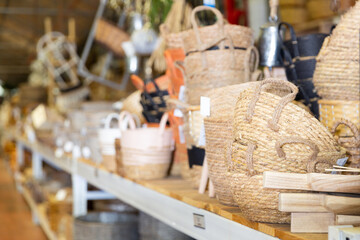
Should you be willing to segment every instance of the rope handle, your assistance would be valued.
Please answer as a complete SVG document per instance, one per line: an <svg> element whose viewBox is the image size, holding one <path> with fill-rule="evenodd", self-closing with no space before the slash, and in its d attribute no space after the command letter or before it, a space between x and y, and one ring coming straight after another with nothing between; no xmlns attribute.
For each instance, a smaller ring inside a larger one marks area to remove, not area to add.
<svg viewBox="0 0 360 240"><path fill-rule="evenodd" d="M281 116L282 111L287 104L294 100L298 92L298 88L293 84L285 80L274 78L268 78L268 79L261 81L259 85L257 85L254 94L253 98L250 101L245 118L245 120L251 123L254 113L256 104L260 97L260 95L264 87L273 87L277 85L287 86L293 92L283 97L275 108L274 112L271 119L268 122L268 127L274 131L278 131L279 129L278 125L277 125L279 120Z"/></svg>
<svg viewBox="0 0 360 240"><path fill-rule="evenodd" d="M218 35L223 36L225 35L224 27L224 23L223 16L219 10L218 9L206 6L199 6L195 8L194 8L191 14L191 21L196 38L199 47L200 45L201 47L202 43L201 38L199 30L199 27L196 20L196 13L200 12L201 11L210 11L215 15L217 19L216 23L218 26L221 33Z"/></svg>
<svg viewBox="0 0 360 240"><path fill-rule="evenodd" d="M244 62L245 70L244 75L245 73L245 82L249 82L252 81L252 75L255 74L258 68L259 64L259 53L256 47L252 46L251 46L246 50ZM253 65L251 67L251 60L252 54L254 54L255 60Z"/></svg>
<svg viewBox="0 0 360 240"><path fill-rule="evenodd" d="M341 119L337 121L334 124L331 132L334 134L335 134L336 130L340 125L344 125L349 128L354 135L353 137L349 138L341 138L341 137L337 140L341 143L350 143L355 146L357 147L360 146L360 131L354 123L349 120L345 119Z"/></svg>
<svg viewBox="0 0 360 240"><path fill-rule="evenodd" d="M313 142L309 140L298 137L288 137L283 139L276 142L275 147L277 153L280 158L286 158L286 154L282 148L284 145L289 144L293 144L300 143L309 146L311 149L313 151L308 160L307 167L307 172L315 172L315 165L318 163L317 158L319 151L320 151L317 145Z"/></svg>
<svg viewBox="0 0 360 240"><path fill-rule="evenodd" d="M184 62L185 61L176 60L178 61L174 61L174 66L178 69L179 69L183 76L185 83L187 79L186 76Z"/></svg>
<svg viewBox="0 0 360 240"><path fill-rule="evenodd" d="M200 105L193 106L189 104L184 102L177 99L171 98L170 98L166 100L166 104L169 105L174 105L174 108L182 108L182 110L186 112L191 111L199 111L200 109Z"/></svg>
<svg viewBox="0 0 360 240"><path fill-rule="evenodd" d="M294 57L291 58L295 58L295 61L299 60L300 56L300 55L297 38L295 31L292 25L288 23L284 22L280 22L278 28L278 33L281 40L283 41L281 34L281 30L283 26L286 26L288 30L289 28L290 33L292 46L294 54Z"/></svg>
<svg viewBox="0 0 360 240"><path fill-rule="evenodd" d="M112 113L110 114L106 117L104 125L104 129L110 129L110 124L113 119L115 119L119 122L118 123L120 122L120 118L119 114L115 113Z"/></svg>
<svg viewBox="0 0 360 240"><path fill-rule="evenodd" d="M161 121L160 119L159 130L161 136L164 133L166 126L169 116L168 113L164 113L162 116Z"/></svg>
<svg viewBox="0 0 360 240"><path fill-rule="evenodd" d="M125 131L129 126L131 131L136 129L136 123L132 114L126 111L122 111L119 116L119 127L121 131Z"/></svg>

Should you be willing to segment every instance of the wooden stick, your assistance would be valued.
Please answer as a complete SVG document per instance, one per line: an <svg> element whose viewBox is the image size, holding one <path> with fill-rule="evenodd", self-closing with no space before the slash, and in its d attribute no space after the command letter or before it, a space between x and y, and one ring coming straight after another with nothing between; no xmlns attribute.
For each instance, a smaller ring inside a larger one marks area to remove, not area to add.
<svg viewBox="0 0 360 240"><path fill-rule="evenodd" d="M355 193L360 194L360 175L346 175L324 174L317 173L301 174L292 173L270 172L264 172L263 185L264 188L286 189L301 190L315 191L328 192L334 192Z"/></svg>
<svg viewBox="0 0 360 240"><path fill-rule="evenodd" d="M286 212L332 212L338 214L360 214L360 197L337 196L333 195L310 193L279 193L279 210Z"/></svg>
<svg viewBox="0 0 360 240"><path fill-rule="evenodd" d="M334 225L335 223L335 215L332 213L292 213L291 216L291 232L302 233L327 233L328 231L328 226Z"/></svg>
<svg viewBox="0 0 360 240"><path fill-rule="evenodd" d="M360 216L346 215L337 215L336 218L336 225L356 225L360 224Z"/></svg>
<svg viewBox="0 0 360 240"><path fill-rule="evenodd" d="M198 191L200 194L204 194L205 193L208 180L208 168L206 156L204 158L201 177L199 188Z"/></svg>

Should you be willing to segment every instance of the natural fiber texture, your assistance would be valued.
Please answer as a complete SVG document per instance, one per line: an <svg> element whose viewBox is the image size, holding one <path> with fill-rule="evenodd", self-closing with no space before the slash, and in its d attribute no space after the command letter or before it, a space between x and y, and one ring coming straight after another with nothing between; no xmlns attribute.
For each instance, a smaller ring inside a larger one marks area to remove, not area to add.
<svg viewBox="0 0 360 240"><path fill-rule="evenodd" d="M344 14L336 28L333 30L332 35L325 40L321 50L317 58L317 62L313 80L317 91L320 96L325 99L338 100L359 100L360 96L359 53L359 36L360 14L360 2L358 1L354 7Z"/></svg>
<svg viewBox="0 0 360 240"><path fill-rule="evenodd" d="M137 90L127 97L123 102L123 106L122 110L125 111L127 111L134 114L140 119L141 123L147 122L142 114L143 109L140 103L141 95L141 91L139 90Z"/></svg>
<svg viewBox="0 0 360 240"><path fill-rule="evenodd" d="M320 120L323 125L326 126L329 131L333 129L335 122L336 122L342 119L347 119L360 128L360 101L353 101L333 100L321 99L320 101L319 99ZM350 129L343 126L345 125L340 125L337 129L336 135L341 136L354 136Z"/></svg>
<svg viewBox="0 0 360 240"><path fill-rule="evenodd" d="M102 164L105 168L111 172L116 172L117 170L117 166L116 162L115 155L102 155L103 161L102 159Z"/></svg>
<svg viewBox="0 0 360 240"><path fill-rule="evenodd" d="M115 148L116 152L115 156L116 166L116 172L120 175L124 175L124 171L122 159L121 148L121 143L120 139L115 139Z"/></svg>
<svg viewBox="0 0 360 240"><path fill-rule="evenodd" d="M352 136L350 137L338 137L338 141L342 146L346 148L349 158L347 162L349 168L350 167L360 168L360 131L358 127L352 122L348 120L344 119L340 119L340 120L335 122L333 127L332 129L332 133L336 134L336 131L339 126L343 126L347 128L352 132Z"/></svg>
<svg viewBox="0 0 360 240"><path fill-rule="evenodd" d="M228 47L231 41L235 47L248 48L254 44L253 30L247 27L237 25L229 24L224 24L223 16L217 9L209 7L203 6L197 6L192 12L191 17L191 21L193 28L182 33L183 40L185 53L199 50L199 44L203 44L203 46L215 46L214 42L219 44L219 39L224 36L228 36L231 38L224 42ZM216 24L199 28L196 18L196 13L202 11L212 11L216 15L217 19Z"/></svg>
<svg viewBox="0 0 360 240"><path fill-rule="evenodd" d="M295 173L320 172L336 163L337 159L343 157L345 152L337 143L329 131L317 120L307 112L292 103L297 93L296 86L284 80L272 79L266 79L254 88L250 88L240 93L234 112L234 120L232 152L232 165L229 173L246 175L245 182L237 182L232 185L244 185L243 193L236 193L242 196L236 199L246 217L252 220L280 223L287 222L288 218L277 210L277 200L271 191L264 191L261 184L259 185L258 180L264 171L290 172ZM263 91L267 88L276 88L276 86L286 86L291 89L291 93L282 97ZM242 202L251 202L253 206L242 205ZM269 200L264 203L263 199Z"/></svg>
<svg viewBox="0 0 360 240"><path fill-rule="evenodd" d="M166 177L169 169L169 164L144 164L146 165L138 166L128 165L124 165L124 170L127 177L134 179L150 180L155 179L160 179Z"/></svg>
<svg viewBox="0 0 360 240"><path fill-rule="evenodd" d="M199 140L201 129L203 122L203 118L205 118L201 115L200 111L189 111L184 113L184 118L183 116L184 122L184 132L186 144L189 149L192 145L197 146L199 146Z"/></svg>

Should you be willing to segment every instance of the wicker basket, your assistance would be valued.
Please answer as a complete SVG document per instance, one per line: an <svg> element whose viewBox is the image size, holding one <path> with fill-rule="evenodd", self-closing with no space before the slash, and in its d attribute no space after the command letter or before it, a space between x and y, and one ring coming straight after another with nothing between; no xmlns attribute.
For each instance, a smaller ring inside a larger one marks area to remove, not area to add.
<svg viewBox="0 0 360 240"><path fill-rule="evenodd" d="M238 182L233 182L233 186L241 186L241 190L233 188L233 195L244 215L251 220L277 223L288 222L290 219L288 214L280 213L277 209L278 198L271 192L262 189L261 178L264 171L290 172L294 173L321 172L326 168L336 163L338 159L344 156L345 150L339 146L329 131L309 113L292 103L298 91L295 85L283 80L273 79L266 79L254 88L249 88L241 93L234 112L234 140L232 144L232 165L230 169L231 173L240 175L239 179L244 179ZM283 97L263 91L264 88L275 88L279 86L286 86L293 92ZM268 199L265 203L263 199Z"/></svg>
<svg viewBox="0 0 360 240"><path fill-rule="evenodd" d="M165 129L168 116L168 114L164 114L160 123L160 127L156 128L135 128L135 123L130 118L130 130L122 131L121 146L122 159L125 175L134 179L154 179L163 178L167 175L171 161L173 147L173 135L171 129ZM127 116L131 116L128 112Z"/></svg>
<svg viewBox="0 0 360 240"><path fill-rule="evenodd" d="M224 36L228 35L231 38L224 42L226 46L229 46L231 40L236 48L248 48L254 44L254 36L253 30L247 27L237 25L229 24L224 24L223 16L220 11L215 8L204 6L198 6L192 11L191 18L193 29L182 32L181 36L183 40L184 47L185 53L187 53L199 50L199 46L203 49L207 48L202 46L213 46L217 45ZM199 28L196 18L196 13L200 12L202 11L209 11L213 12L217 19L216 24L209 26Z"/></svg>
<svg viewBox="0 0 360 240"><path fill-rule="evenodd" d="M139 90L137 90L127 97L123 102L123 106L122 110L135 114L140 120L141 123L147 122L142 114L143 109L140 103L141 95L141 91Z"/></svg>
<svg viewBox="0 0 360 240"><path fill-rule="evenodd" d="M355 101L359 100L360 95L359 68L359 35L360 15L360 2L357 2L355 6L349 10L346 14L344 14L336 28L333 31L331 36L325 39L321 50L317 58L317 62L313 80L317 91L320 96L325 99L338 100L344 100Z"/></svg>
<svg viewBox="0 0 360 240"><path fill-rule="evenodd" d="M347 128L352 132L352 136L340 137L338 138L338 142L344 147L346 148L349 158L347 162L347 163L349 167L360 168L360 132L359 128L355 124L350 121L345 119L342 119L336 122L335 121L332 131L335 135L339 126L343 126Z"/></svg>
<svg viewBox="0 0 360 240"><path fill-rule="evenodd" d="M319 99L320 120L327 128L329 130L333 129L335 122L336 122L342 119L348 119L358 127L360 127L360 101L351 101L333 100ZM342 125L337 128L336 135L344 137L349 136L353 136L353 132L348 128Z"/></svg>
<svg viewBox="0 0 360 240"><path fill-rule="evenodd" d="M74 239L79 240L91 240L114 239L121 239L138 240L138 216L134 214L128 213L106 212L93 212L83 216L77 217L74 221Z"/></svg>

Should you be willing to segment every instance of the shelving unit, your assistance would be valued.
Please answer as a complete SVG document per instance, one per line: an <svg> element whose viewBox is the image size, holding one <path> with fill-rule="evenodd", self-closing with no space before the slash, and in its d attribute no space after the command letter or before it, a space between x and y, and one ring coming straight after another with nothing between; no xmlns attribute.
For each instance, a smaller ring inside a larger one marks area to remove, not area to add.
<svg viewBox="0 0 360 240"><path fill-rule="evenodd" d="M23 155L21 151L25 148L33 152L33 176L41 176L41 168L43 160L53 166L61 169L72 175L73 185L73 216L86 214L87 208L87 199L103 199L115 197L150 215L197 239L247 239L252 240L259 239L264 240L268 239L301 240L327 240L327 234L294 234L290 232L290 226L285 224L268 224L252 222L242 216L238 208L222 205L216 200L200 194L195 190L191 188L189 183L179 178L169 178L160 180L144 181L134 181L109 172L96 166L90 161L67 158L56 158L52 149L39 143L31 143L22 137L12 134L12 138L17 142L18 161L21 165ZM87 183L89 183L107 192L87 192Z"/></svg>

